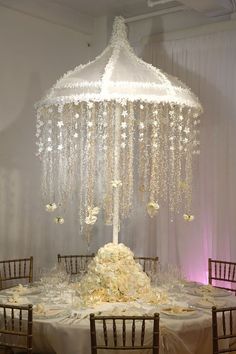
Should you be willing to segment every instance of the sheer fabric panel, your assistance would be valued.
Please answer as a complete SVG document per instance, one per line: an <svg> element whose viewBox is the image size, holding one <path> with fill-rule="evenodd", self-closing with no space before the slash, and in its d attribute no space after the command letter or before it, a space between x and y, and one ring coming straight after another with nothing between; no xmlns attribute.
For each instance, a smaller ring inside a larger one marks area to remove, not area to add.
<svg viewBox="0 0 236 354"><path fill-rule="evenodd" d="M165 71L179 78L192 88L199 98L204 108L204 113L201 119L201 153L199 163L195 168L194 183L194 209L195 221L188 223L183 221L182 215L177 216L173 222L167 210L162 209L155 222L146 221L146 231L142 230L146 236L150 233L148 244L152 253L154 245L162 263L171 263L179 265L189 278L207 281L207 261L209 256L230 261L236 261L236 222L235 211L236 189L235 185L236 177L236 158L235 154L236 148L236 72L235 68L236 56L236 30L232 30L184 39L159 42L153 40L148 44L143 53L144 59L159 67ZM140 246L146 244L146 237L140 236ZM138 230L143 226L139 225Z"/></svg>

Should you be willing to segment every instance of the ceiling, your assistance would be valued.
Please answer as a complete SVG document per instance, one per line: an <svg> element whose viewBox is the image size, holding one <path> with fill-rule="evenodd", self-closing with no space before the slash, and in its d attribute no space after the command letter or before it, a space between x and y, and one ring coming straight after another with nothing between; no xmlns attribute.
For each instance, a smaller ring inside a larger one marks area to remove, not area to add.
<svg viewBox="0 0 236 354"><path fill-rule="evenodd" d="M152 7L148 7L148 0L56 0L51 0L51 2L57 3L71 8L91 16L116 15L121 15L127 17L134 16L138 14L141 14L179 5L185 5L188 7L206 14L223 14L232 11L232 8L235 6L236 2L235 0L180 0L176 1L166 0L159 0L160 4L158 4L158 0L149 0L152 3L157 4Z"/></svg>
<svg viewBox="0 0 236 354"><path fill-rule="evenodd" d="M121 15L127 17L134 16L154 11L154 7L149 7L147 0L52 0L53 2L68 6L87 15L96 17L97 16L111 15L112 16L116 15ZM180 5L180 1L171 1L167 0L169 1L155 6L155 10L160 9L167 8L175 6Z"/></svg>
<svg viewBox="0 0 236 354"><path fill-rule="evenodd" d="M39 18L68 27L85 34L92 35L94 18L99 18L107 16L109 18L119 15L136 20L136 17L145 15L155 13L155 16L164 12L176 12L176 9L182 10L182 8L191 10L193 14L197 14L201 18L219 17L230 14L236 10L236 0L151 0L0 0L0 5Z"/></svg>

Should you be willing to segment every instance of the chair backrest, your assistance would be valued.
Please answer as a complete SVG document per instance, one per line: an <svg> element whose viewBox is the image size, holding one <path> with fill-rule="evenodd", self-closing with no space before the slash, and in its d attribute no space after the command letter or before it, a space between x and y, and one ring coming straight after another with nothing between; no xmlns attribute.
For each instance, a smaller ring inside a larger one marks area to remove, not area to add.
<svg viewBox="0 0 236 354"><path fill-rule="evenodd" d="M24 306L8 305L0 304L0 347L13 349L14 348L20 349L25 351L28 353L32 353L32 338L33 316L33 310L32 305Z"/></svg>
<svg viewBox="0 0 236 354"><path fill-rule="evenodd" d="M125 350L123 351L132 350L140 350L141 351L152 350L152 354L159 354L159 314L156 313L152 316L95 316L94 314L90 314L90 323L91 345L91 354L97 354L99 350Z"/></svg>
<svg viewBox="0 0 236 354"><path fill-rule="evenodd" d="M17 285L15 283L16 280L24 280L29 283L33 282L33 257L28 258L16 259L0 261L0 289L9 287L13 285Z"/></svg>
<svg viewBox="0 0 236 354"><path fill-rule="evenodd" d="M135 256L134 259L139 263L140 263L143 268L144 272L149 273L151 271L157 272L159 259L158 257L141 257Z"/></svg>
<svg viewBox="0 0 236 354"><path fill-rule="evenodd" d="M220 288L232 291L236 294L236 285L232 288L231 289L231 284L236 283L236 263L212 259L210 257L208 260L208 278L209 284L210 284L219 288ZM221 282L225 286L219 286ZM226 287L225 285L226 282Z"/></svg>
<svg viewBox="0 0 236 354"><path fill-rule="evenodd" d="M65 268L67 273L73 275L78 274L81 270L86 272L88 265L95 255L94 254L88 255L62 255L58 254L58 263L62 263Z"/></svg>
<svg viewBox="0 0 236 354"><path fill-rule="evenodd" d="M236 307L218 308L212 306L212 327L213 349L213 354L225 353L234 352L236 353L236 345L235 341L236 337L236 322L235 318L236 314ZM229 344L235 342L234 346Z"/></svg>

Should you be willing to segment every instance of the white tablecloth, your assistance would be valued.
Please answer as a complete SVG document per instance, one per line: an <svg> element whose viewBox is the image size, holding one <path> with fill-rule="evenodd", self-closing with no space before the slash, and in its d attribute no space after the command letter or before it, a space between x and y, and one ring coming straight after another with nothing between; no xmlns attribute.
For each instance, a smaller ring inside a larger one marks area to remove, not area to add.
<svg viewBox="0 0 236 354"><path fill-rule="evenodd" d="M169 316L161 313L161 306L138 303L106 303L94 308L77 310L78 318L72 316L67 314L63 316L54 318L46 319L34 317L33 334L34 351L46 354L90 354L90 338L89 313L101 311L101 312L116 313L130 309L135 309L140 313L149 313L160 312L160 354L212 354L212 348L211 309L203 309L198 311L192 316L182 318ZM171 297L181 305L185 305L197 300L197 296L182 293L178 296L174 295ZM225 301L225 306L236 306L236 296L225 296L219 299ZM41 294L31 296L27 295L27 299L32 303L38 303L42 302ZM6 302L7 297L2 291L0 294L0 301ZM66 305L61 304L60 306L66 308ZM87 315L87 318L80 318ZM128 312L123 314L129 314Z"/></svg>

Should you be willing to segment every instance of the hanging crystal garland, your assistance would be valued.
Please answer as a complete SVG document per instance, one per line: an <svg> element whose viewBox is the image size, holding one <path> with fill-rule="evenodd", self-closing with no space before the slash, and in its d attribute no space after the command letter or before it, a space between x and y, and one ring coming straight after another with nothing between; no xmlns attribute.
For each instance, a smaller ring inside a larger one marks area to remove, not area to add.
<svg viewBox="0 0 236 354"><path fill-rule="evenodd" d="M97 216L100 210L104 210L106 224L112 223L113 207L113 189L120 188L120 218L128 217L132 211L133 201L134 188L134 168L137 168L139 179L136 185L146 195L145 199L147 210L150 210L150 215L157 212L162 201L168 201L171 212L182 210L187 213L191 212L192 159L194 155L199 153L198 146L199 145L197 127L200 122L189 118L197 113L192 109L171 105L159 105L134 102L122 103L121 108L121 120L119 128L120 139L120 180L114 180L114 148L115 110L118 102L109 101L101 103L82 102L77 105L71 104L48 109L38 109L38 154L42 161L42 189L45 206L49 203L56 205L66 205L75 193L78 197L77 204L81 226L92 225L97 221ZM100 181L98 176L102 170L102 196L98 195Z"/></svg>
<svg viewBox="0 0 236 354"><path fill-rule="evenodd" d="M133 194L141 194L141 199L144 203L146 212L152 217L156 215L163 202L168 203L171 213L182 212L185 220L191 221L193 159L199 152L199 115L202 109L197 99L186 86L176 79L168 76L135 56L127 41L123 18L116 18L111 43L99 57L89 64L77 68L60 79L49 93L37 106L37 153L42 163L42 193L47 212L65 209L69 203L74 203L78 211L78 219L89 243L92 226L97 222L98 217L103 217L105 224L114 224L116 214L116 225L121 219L129 217L134 207ZM64 223L64 217L60 215L55 222Z"/></svg>

